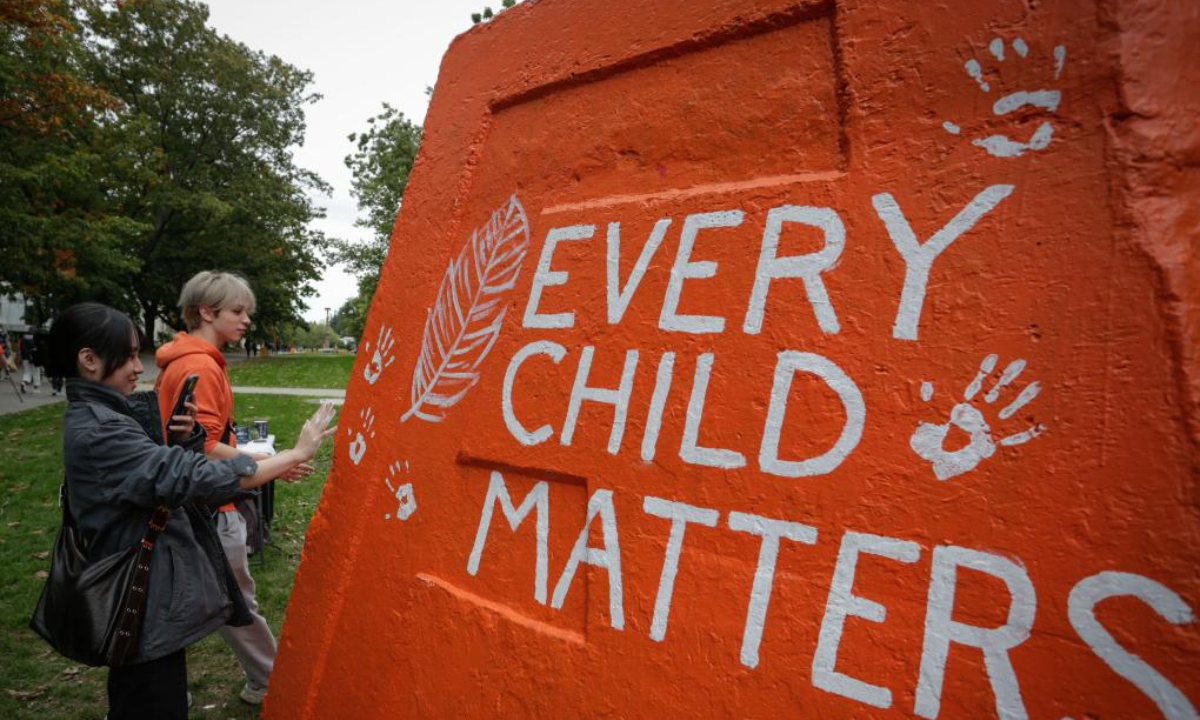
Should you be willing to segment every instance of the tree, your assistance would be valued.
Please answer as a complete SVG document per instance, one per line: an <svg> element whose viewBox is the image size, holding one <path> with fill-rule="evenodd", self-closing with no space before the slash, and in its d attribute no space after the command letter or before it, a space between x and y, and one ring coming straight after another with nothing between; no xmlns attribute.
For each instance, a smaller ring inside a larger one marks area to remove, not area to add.
<svg viewBox="0 0 1200 720"><path fill-rule="evenodd" d="M351 191L356 199L360 214L355 226L369 230L372 236L365 242L332 241L335 247L334 257L345 265L358 280L358 295L346 303L338 312L356 318L346 334L358 337L379 278L379 273L389 248L394 224L420 144L422 128L409 120L399 111L385 103L382 112L368 119L368 131L350 135L349 140L356 143L356 151L344 159L353 176Z"/></svg>
<svg viewBox="0 0 1200 720"><path fill-rule="evenodd" d="M121 251L125 243L143 229L135 220L111 213L107 200L114 169L122 162L123 149L111 142L105 119L122 108L118 99L86 79L82 67L83 51L73 3L63 0L5 0L0 6L0 249L6 269L0 279L0 293L24 292L39 318L49 317L56 308L86 297L129 308L124 285L112 279L131 269L131 260Z"/></svg>
<svg viewBox="0 0 1200 720"><path fill-rule="evenodd" d="M483 22L491 20L498 13L515 6L518 0L502 0L500 11L493 12L490 6L484 8L483 13L471 13L472 24L479 24Z"/></svg>
<svg viewBox="0 0 1200 720"><path fill-rule="evenodd" d="M345 302L331 318L331 325L338 335L360 338L363 330L370 301L374 293L374 288L364 289L360 281L359 288L359 293Z"/></svg>
<svg viewBox="0 0 1200 720"><path fill-rule="evenodd" d="M310 192L328 193L329 187L315 174L295 165L290 148L303 142L305 107L320 98L308 91L312 74L222 36L207 26L207 7L191 0L132 0L114 5L102 0L81 0L87 23L83 41L89 57L87 68L91 81L120 100L122 109L106 117L111 146L124 156L106 196L115 214L139 228L122 246L128 263L117 277L135 301L149 338L158 317L178 320L175 304L180 286L195 272L205 268L234 270L248 277L258 294L258 324L269 326L299 317L301 296L314 294L310 282L318 278L329 241L309 224L324 214L310 199Z"/></svg>
<svg viewBox="0 0 1200 720"><path fill-rule="evenodd" d="M419 147L422 128L409 120L400 112L384 102L382 112L368 120L368 130L360 134L351 134L348 139L356 144L356 151L343 160L353 175L351 190L362 216L354 224L370 231L373 236L364 243L338 242L336 258L346 264L351 273L360 278L377 277L388 250L395 221Z"/></svg>

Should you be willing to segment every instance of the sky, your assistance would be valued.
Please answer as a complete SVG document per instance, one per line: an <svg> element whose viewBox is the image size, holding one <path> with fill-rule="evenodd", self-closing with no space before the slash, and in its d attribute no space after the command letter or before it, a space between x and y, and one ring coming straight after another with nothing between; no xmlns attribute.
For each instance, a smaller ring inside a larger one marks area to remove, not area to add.
<svg viewBox="0 0 1200 720"><path fill-rule="evenodd" d="M347 135L367 129L367 120L388 103L422 126L428 105L425 87L435 85L441 60L454 37L472 28L471 15L489 5L499 9L500 0L337 0L209 0L210 26L253 49L275 55L294 66L314 72L314 83L310 90L325 96L306 111L307 128L305 144L294 152L300 166L316 172L333 187L332 195L313 198L326 209L327 217L314 225L331 237L363 240L370 234L354 225L358 212L350 192L351 176L343 161L354 149ZM355 279L338 266L326 267L323 279L315 284L318 295L307 298L306 319L324 321L327 307L334 311L356 293Z"/></svg>

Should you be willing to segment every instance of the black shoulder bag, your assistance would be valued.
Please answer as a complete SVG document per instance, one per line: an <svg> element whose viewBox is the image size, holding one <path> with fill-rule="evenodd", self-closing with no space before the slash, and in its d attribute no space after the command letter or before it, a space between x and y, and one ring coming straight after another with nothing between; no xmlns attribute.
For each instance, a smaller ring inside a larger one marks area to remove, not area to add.
<svg viewBox="0 0 1200 720"><path fill-rule="evenodd" d="M65 484L61 489L62 525L55 542L49 575L30 623L31 628L61 654L73 660L92 666L121 666L136 652L146 603L152 550L168 519L170 510L165 504L155 509L144 537L140 542L120 552L89 562L86 543L68 508Z"/></svg>

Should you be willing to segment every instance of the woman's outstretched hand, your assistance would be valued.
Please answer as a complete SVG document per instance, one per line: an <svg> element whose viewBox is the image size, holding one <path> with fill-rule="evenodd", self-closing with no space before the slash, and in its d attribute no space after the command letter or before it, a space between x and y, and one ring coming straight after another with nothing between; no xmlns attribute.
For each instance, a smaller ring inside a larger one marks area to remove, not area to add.
<svg viewBox="0 0 1200 720"><path fill-rule="evenodd" d="M294 447L258 461L255 473L250 476L245 476L240 480L242 489L248 490L259 487L276 478L295 480L310 474L313 470L307 463L313 458L323 441L334 433L337 428L329 426L335 414L333 403L325 402L305 423Z"/></svg>
<svg viewBox="0 0 1200 720"><path fill-rule="evenodd" d="M328 427L335 414L334 404L327 401L322 403L318 410L307 420L293 449L302 457L302 462L306 462L314 457L322 442L336 432L336 426Z"/></svg>

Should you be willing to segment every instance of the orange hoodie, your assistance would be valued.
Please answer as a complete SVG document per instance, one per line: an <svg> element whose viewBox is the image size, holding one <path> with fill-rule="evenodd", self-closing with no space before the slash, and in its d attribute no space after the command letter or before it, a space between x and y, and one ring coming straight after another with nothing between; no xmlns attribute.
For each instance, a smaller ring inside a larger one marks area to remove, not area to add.
<svg viewBox="0 0 1200 720"><path fill-rule="evenodd" d="M164 425L164 438L171 411L186 378L194 373L200 376L194 394L194 401L198 408L197 419L206 430L205 452L210 452L231 425L233 406L233 394L226 370L226 362L219 349L203 339L180 331L174 340L161 346L156 353L156 363L161 370L156 382L160 412ZM236 447L236 439L230 431L226 444Z"/></svg>

